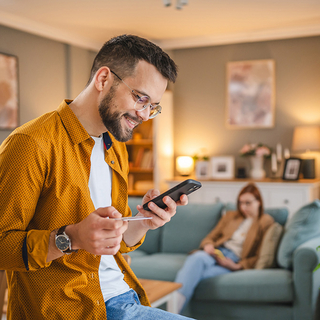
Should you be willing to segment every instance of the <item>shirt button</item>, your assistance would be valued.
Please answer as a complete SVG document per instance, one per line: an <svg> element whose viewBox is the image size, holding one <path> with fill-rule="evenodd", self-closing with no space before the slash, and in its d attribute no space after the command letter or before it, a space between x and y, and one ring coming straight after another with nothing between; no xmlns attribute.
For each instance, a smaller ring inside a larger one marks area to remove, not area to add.
<svg viewBox="0 0 320 320"><path fill-rule="evenodd" d="M91 278L94 279L94 273L91 273Z"/></svg>
<svg viewBox="0 0 320 320"><path fill-rule="evenodd" d="M125 274L126 272L126 270L122 270L122 273Z"/></svg>
<svg viewBox="0 0 320 320"><path fill-rule="evenodd" d="M112 164L114 164L116 162L112 160L111 163Z"/></svg>
<svg viewBox="0 0 320 320"><path fill-rule="evenodd" d="M100 303L98 299L96 303L98 304L96 305L100 305Z"/></svg>

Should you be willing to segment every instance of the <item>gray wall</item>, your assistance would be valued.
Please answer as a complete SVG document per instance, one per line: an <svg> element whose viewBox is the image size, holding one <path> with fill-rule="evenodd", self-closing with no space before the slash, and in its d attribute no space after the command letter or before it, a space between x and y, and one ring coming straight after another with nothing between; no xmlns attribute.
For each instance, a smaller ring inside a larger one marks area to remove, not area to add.
<svg viewBox="0 0 320 320"><path fill-rule="evenodd" d="M243 144L249 142L262 142L274 148L278 142L290 148L294 126L306 124L320 124L320 37L303 38L198 48L173 50L169 52L179 66L179 76L176 84L170 87L174 92L174 141L175 155L192 155L204 149L210 155L235 155L237 167L246 164L246 160L237 156ZM88 79L91 66L95 53L90 51L9 28L0 25L0 52L16 55L19 60L20 114L20 125L42 114L56 109L64 98L74 98L84 87ZM271 129L229 130L225 126L226 80L226 65L228 61L274 59L276 66L276 98L275 127ZM4 140L11 131L4 130L0 132L0 143Z"/></svg>
<svg viewBox="0 0 320 320"><path fill-rule="evenodd" d="M320 37L309 37L305 38L238 44L200 48L174 50L174 58L179 67L179 76L174 88L174 116L175 122L174 135L175 155L192 155L199 152L204 147L209 155L237 155L240 148L247 142L262 142L274 148L279 141L284 147L291 148L293 130L295 126L309 124L320 124ZM226 84L226 64L230 61L259 60L262 59L274 59L276 68L276 90L275 127L270 129L246 129L230 130L225 127ZM238 166L244 164L247 160L236 156L236 162Z"/></svg>
<svg viewBox="0 0 320 320"><path fill-rule="evenodd" d="M6 27L0 25L0 52L14 55L18 57L19 71L19 87L20 113L19 111L20 125L47 112L54 110L58 107L62 100L66 98L74 98L84 87L88 79L91 66L94 56L93 52L61 43ZM0 133L0 143L10 134L11 130L2 130Z"/></svg>

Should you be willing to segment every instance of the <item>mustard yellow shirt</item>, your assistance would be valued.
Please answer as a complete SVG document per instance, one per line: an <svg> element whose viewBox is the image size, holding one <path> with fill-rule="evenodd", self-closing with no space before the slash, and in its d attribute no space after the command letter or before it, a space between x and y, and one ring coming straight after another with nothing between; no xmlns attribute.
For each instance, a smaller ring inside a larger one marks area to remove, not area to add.
<svg viewBox="0 0 320 320"><path fill-rule="evenodd" d="M106 319L106 311L100 287L98 272L101 256L93 255L83 250L64 256L46 264L50 232L64 225L73 224L81 221L95 210L90 195L88 184L90 169L90 157L94 142L69 107L66 99L56 111L46 114L18 128L1 144L0 152L0 269L6 269L9 289L8 319ZM107 145L105 160L112 169L112 205L124 216L131 215L127 195L128 157L125 144L117 141L109 134L104 134L104 140ZM139 294L141 303L145 305L150 305L145 293L136 277L120 254L132 251L142 243L143 239L134 247L129 247L122 241L120 251L114 256L124 275L125 281Z"/></svg>

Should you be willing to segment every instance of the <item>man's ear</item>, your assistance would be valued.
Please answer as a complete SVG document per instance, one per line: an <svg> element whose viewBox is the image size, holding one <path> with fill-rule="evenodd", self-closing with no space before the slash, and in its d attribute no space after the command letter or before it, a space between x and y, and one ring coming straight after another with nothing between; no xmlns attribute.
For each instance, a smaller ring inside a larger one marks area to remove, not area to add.
<svg viewBox="0 0 320 320"><path fill-rule="evenodd" d="M111 72L109 68L105 66L103 67L101 67L96 73L94 78L94 82L95 86L98 91L103 91L107 85L111 83Z"/></svg>

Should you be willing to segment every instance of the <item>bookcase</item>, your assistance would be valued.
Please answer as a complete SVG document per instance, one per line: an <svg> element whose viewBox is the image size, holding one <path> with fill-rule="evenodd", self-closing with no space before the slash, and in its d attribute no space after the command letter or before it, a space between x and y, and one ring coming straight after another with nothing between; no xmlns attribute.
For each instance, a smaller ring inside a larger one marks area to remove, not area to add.
<svg viewBox="0 0 320 320"><path fill-rule="evenodd" d="M162 113L155 118L144 122L134 130L133 138L126 143L129 156L129 161L128 196L143 196L147 190L154 188L159 189L161 192L166 190L168 186L166 181L173 178L173 169L174 165L173 160L173 101L172 92L167 90L161 99Z"/></svg>

